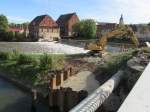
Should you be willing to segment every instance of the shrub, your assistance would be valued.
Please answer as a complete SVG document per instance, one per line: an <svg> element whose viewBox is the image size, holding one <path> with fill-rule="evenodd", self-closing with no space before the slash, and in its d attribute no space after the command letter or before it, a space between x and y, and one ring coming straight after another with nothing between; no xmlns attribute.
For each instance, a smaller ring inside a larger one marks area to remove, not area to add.
<svg viewBox="0 0 150 112"><path fill-rule="evenodd" d="M76 23L73 27L73 32L74 32L76 36L83 37L85 39L91 39L96 37L96 24L94 20L90 19L85 19L87 20L83 20Z"/></svg>
<svg viewBox="0 0 150 112"><path fill-rule="evenodd" d="M43 70L55 70L58 69L56 70L61 69L64 67L65 57L64 55L52 55L44 54L40 59L40 68Z"/></svg>
<svg viewBox="0 0 150 112"><path fill-rule="evenodd" d="M36 62L36 60L33 56L22 54L20 54L18 59L17 62L19 64L28 64Z"/></svg>
<svg viewBox="0 0 150 112"><path fill-rule="evenodd" d="M52 56L47 55L49 54L44 54L40 59L40 69L44 70L51 69L52 69L53 64L51 63L53 63L52 60Z"/></svg>
<svg viewBox="0 0 150 112"><path fill-rule="evenodd" d="M106 62L105 66L103 66L101 67L102 73L102 74L107 75L112 75L117 72L117 71L125 66L126 66L126 62L131 58L132 58L132 55L129 53L126 53L119 55L114 58L115 59L110 62Z"/></svg>
<svg viewBox="0 0 150 112"><path fill-rule="evenodd" d="M0 59L3 60L9 60L13 59L13 52L1 52L0 55Z"/></svg>

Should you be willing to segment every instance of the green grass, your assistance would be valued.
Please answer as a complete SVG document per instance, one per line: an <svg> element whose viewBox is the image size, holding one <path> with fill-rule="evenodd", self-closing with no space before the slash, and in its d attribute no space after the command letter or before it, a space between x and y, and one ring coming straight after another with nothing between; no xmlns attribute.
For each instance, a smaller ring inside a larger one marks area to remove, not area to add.
<svg viewBox="0 0 150 112"><path fill-rule="evenodd" d="M113 56L111 61L108 61L106 60L104 65L97 68L99 69L103 72L100 74L105 75L110 75L111 76L115 73L120 69L122 69L126 66L126 62L133 57L132 52L127 52L129 53L123 53L116 56Z"/></svg>
<svg viewBox="0 0 150 112"><path fill-rule="evenodd" d="M45 70L47 74L44 75L46 75L48 74L47 71L58 70L62 69L64 68L65 56L66 55L56 55L46 54L42 55L32 54L23 54L12 52L1 52L0 55L1 59L0 57L0 71L4 72L10 77L12 77L32 85L38 84L42 84L40 83L45 81L42 80L45 80L38 76L38 74L42 74ZM44 61L45 61L43 57L45 57L46 56L53 61L52 62L51 64L49 61L46 61L46 63L40 63ZM41 66L46 66L46 69L41 69ZM53 67L48 66L50 63L52 66ZM42 79L37 79L40 78Z"/></svg>

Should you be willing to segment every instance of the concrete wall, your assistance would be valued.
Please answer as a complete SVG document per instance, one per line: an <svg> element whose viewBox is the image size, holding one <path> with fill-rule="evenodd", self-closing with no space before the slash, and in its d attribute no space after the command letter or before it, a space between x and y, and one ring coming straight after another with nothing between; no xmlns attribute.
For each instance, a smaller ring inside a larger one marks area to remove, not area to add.
<svg viewBox="0 0 150 112"><path fill-rule="evenodd" d="M30 38L31 36L33 40L39 40L40 39L50 41L57 39L60 39L60 28L56 28L42 27L35 26L33 27L34 26L30 27L29 32Z"/></svg>

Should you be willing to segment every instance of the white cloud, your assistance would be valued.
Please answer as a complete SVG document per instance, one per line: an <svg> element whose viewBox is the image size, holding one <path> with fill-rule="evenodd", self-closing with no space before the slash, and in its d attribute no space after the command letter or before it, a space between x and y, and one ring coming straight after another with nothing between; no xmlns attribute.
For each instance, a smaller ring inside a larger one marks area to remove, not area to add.
<svg viewBox="0 0 150 112"><path fill-rule="evenodd" d="M146 22L150 22L150 10L149 3L150 5L150 0L112 0L112 4L111 6L113 7L110 7L110 13L111 11L113 15L114 12L114 15L120 15L122 12L125 16L125 20L129 23L137 23Z"/></svg>
<svg viewBox="0 0 150 112"><path fill-rule="evenodd" d="M105 1L103 4L102 1L95 0L93 1L97 1L97 3L94 9L89 12L82 14L85 15L81 18L90 17L100 21L117 22L118 22L120 16L123 12L124 17L124 21L127 23L146 23L150 22L150 8L149 3L150 5L150 0L110 0L105 0Z"/></svg>
<svg viewBox="0 0 150 112"><path fill-rule="evenodd" d="M19 23L28 22L30 20L28 19L17 16L7 16L8 19L10 23L12 22Z"/></svg>
<svg viewBox="0 0 150 112"><path fill-rule="evenodd" d="M121 14L123 13L124 17L124 21L127 23L146 23L150 22L150 8L149 3L150 5L150 0L32 0L35 1L37 3L48 6L50 10L53 10L51 13L54 14L56 14L52 12L54 12L54 8L58 9L57 13L61 13L60 14L64 13L64 9L66 13L72 10L77 11L77 12L82 19L87 18L92 18L100 21L113 22L118 22L118 20ZM56 6L54 7L51 6ZM61 9L64 8L63 10ZM83 2L84 1L86 2Z"/></svg>

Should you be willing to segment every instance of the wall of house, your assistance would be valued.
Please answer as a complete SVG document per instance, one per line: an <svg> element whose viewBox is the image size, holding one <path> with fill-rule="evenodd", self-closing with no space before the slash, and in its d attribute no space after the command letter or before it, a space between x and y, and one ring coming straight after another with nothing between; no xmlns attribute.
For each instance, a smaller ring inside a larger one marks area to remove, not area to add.
<svg viewBox="0 0 150 112"><path fill-rule="evenodd" d="M37 26L29 26L29 36L33 39L38 39L38 37L39 27Z"/></svg>
<svg viewBox="0 0 150 112"><path fill-rule="evenodd" d="M59 40L60 36L60 29L58 28L40 28L39 31L38 36L43 39L46 40L52 41L53 40L58 38Z"/></svg>
<svg viewBox="0 0 150 112"><path fill-rule="evenodd" d="M72 29L73 31L73 25L75 25L79 20L79 19L77 15L73 15L71 19L69 20L68 25L68 36L72 36L73 32Z"/></svg>
<svg viewBox="0 0 150 112"><path fill-rule="evenodd" d="M97 25L97 29L96 36L99 37L100 37L106 34L107 33L112 31L112 29L113 31L116 26L116 24L114 23L104 23L106 24L101 24Z"/></svg>

